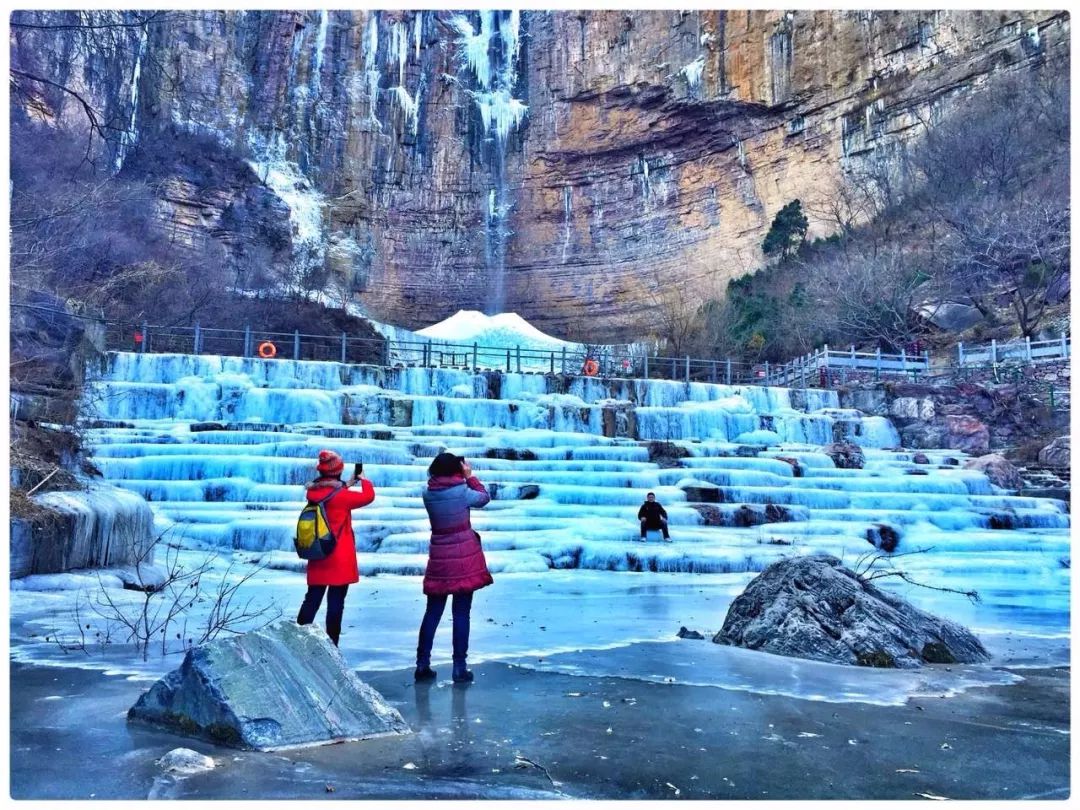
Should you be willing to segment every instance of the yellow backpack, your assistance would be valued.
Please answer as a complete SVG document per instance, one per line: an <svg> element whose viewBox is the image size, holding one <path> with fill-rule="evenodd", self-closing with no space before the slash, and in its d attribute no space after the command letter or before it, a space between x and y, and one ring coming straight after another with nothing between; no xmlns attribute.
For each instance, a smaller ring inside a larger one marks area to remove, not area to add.
<svg viewBox="0 0 1080 810"><path fill-rule="evenodd" d="M294 545L299 558L311 561L325 559L332 553L337 543L337 539L332 530L325 509L325 504L346 487L341 486L320 500L314 501L309 500L301 512L298 520Z"/></svg>

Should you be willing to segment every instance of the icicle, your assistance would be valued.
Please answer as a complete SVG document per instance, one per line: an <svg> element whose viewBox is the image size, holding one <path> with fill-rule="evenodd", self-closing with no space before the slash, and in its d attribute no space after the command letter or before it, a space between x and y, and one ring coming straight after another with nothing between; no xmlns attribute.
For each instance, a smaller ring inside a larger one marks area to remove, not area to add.
<svg viewBox="0 0 1080 810"><path fill-rule="evenodd" d="M405 71L408 55L408 34L404 23L395 22L391 30L388 58L390 63L397 62L398 72L398 85L405 86Z"/></svg>
<svg viewBox="0 0 1080 810"><path fill-rule="evenodd" d="M315 64L313 81L318 84L324 57L323 53L326 45L329 20L329 12L323 9L320 13L320 22L316 40L315 51Z"/></svg>
<svg viewBox="0 0 1080 810"><path fill-rule="evenodd" d="M415 136L418 130L418 116L420 101L421 88L418 88L416 98L412 97L404 86L397 86L391 89L394 98L403 111L410 128L411 133Z"/></svg>
<svg viewBox="0 0 1080 810"><path fill-rule="evenodd" d="M686 78L688 87L692 90L697 88L700 83L705 65L705 57L701 56L682 68L678 73Z"/></svg>
<svg viewBox="0 0 1080 810"><path fill-rule="evenodd" d="M484 10L480 12L481 22L481 31L476 33L471 23L466 17L456 16L451 19L451 23L461 34L460 42L463 46L467 66L473 71L480 86L485 89L490 88L492 81L490 55L490 43L494 27L494 11Z"/></svg>
<svg viewBox="0 0 1080 810"><path fill-rule="evenodd" d="M502 145L509 136L510 131L516 128L524 118L527 113L528 107L520 101L511 97L508 90L503 89L492 92L476 94L476 98L480 110L484 134L494 132L497 142Z"/></svg>
<svg viewBox="0 0 1080 810"><path fill-rule="evenodd" d="M415 57L418 61L420 58L421 42L422 39L423 11L416 11L413 23L413 33Z"/></svg>
<svg viewBox="0 0 1080 810"><path fill-rule="evenodd" d="M128 149L137 140L137 131L136 127L138 100L139 82L141 75L141 64L144 56L148 38L148 28L144 25L141 31L139 44L133 70L129 96L131 111L127 130L121 133L115 164L116 171L119 172L123 165Z"/></svg>
<svg viewBox="0 0 1080 810"><path fill-rule="evenodd" d="M520 10L514 10L500 21L500 31L503 47L503 61L504 69L512 76L516 71L516 64L520 49Z"/></svg>
<svg viewBox="0 0 1080 810"><path fill-rule="evenodd" d="M365 76L369 98L369 120L378 126L377 113L378 94L381 77L377 62L378 40L378 21L377 12L372 12L368 19L365 37L367 43L364 55Z"/></svg>

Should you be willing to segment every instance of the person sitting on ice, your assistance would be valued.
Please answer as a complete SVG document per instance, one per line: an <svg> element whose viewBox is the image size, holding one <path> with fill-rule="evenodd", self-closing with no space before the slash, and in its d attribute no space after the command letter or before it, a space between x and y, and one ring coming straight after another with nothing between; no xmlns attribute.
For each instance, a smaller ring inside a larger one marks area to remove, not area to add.
<svg viewBox="0 0 1080 810"><path fill-rule="evenodd" d="M666 511L656 499L654 492L649 492L645 501L639 509L638 516L640 523L640 537L644 542L647 530L661 530L664 541L671 542L669 534L667 515Z"/></svg>

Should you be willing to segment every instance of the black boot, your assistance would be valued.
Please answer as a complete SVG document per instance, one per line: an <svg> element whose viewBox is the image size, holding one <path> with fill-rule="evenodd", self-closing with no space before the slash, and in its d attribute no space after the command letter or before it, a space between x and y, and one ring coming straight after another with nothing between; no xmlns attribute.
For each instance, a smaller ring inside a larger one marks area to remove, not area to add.
<svg viewBox="0 0 1080 810"><path fill-rule="evenodd" d="M466 668L465 660L454 660L452 678L454 683L471 683L474 679L474 674Z"/></svg>
<svg viewBox="0 0 1080 810"><path fill-rule="evenodd" d="M436 680L436 672L430 668L430 648L426 649L422 646L418 646L417 650L416 667L414 673L414 680L417 682L426 682Z"/></svg>

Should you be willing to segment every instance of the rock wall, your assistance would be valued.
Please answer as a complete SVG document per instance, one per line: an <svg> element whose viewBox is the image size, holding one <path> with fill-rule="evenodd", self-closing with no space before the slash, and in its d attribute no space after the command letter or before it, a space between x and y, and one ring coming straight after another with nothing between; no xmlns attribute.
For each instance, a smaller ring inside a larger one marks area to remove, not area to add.
<svg viewBox="0 0 1080 810"><path fill-rule="evenodd" d="M794 198L812 205L830 194L845 168L911 133L920 117L939 115L994 74L1068 57L1069 16L1062 12L587 11L577 12L240 11L163 13L146 26L114 31L106 53L88 57L71 31L12 28L12 56L15 69L70 83L127 131L107 146L108 163L138 173L156 164L161 226L177 233L178 250L210 239L228 245L229 261L271 267L267 278L237 273L250 286L307 284L335 297L355 296L378 319L417 329L463 308L515 310L552 335L597 341L629 340L649 330L660 285L700 296L758 265L760 241L777 209ZM210 184L157 158L176 154L195 137L209 140L238 169ZM54 89L41 90L31 116L45 124L79 127L78 102ZM76 12L23 12L13 23L35 16L58 20Z"/></svg>
<svg viewBox="0 0 1080 810"><path fill-rule="evenodd" d="M1035 440L1045 444L1051 437L1068 433L1069 414L1067 410L1051 409L1047 398L1039 388L1030 391L1024 384L957 381L952 384L933 384L898 382L851 383L838 389L841 407L858 409L868 414L888 417L897 428L904 447L913 449L952 448L976 455L1005 450L1013 451Z"/></svg>

